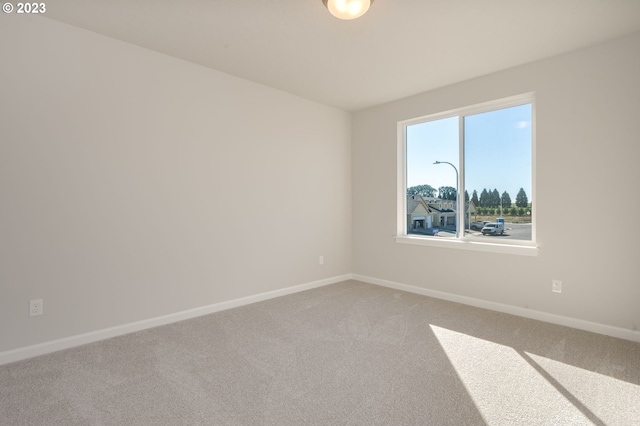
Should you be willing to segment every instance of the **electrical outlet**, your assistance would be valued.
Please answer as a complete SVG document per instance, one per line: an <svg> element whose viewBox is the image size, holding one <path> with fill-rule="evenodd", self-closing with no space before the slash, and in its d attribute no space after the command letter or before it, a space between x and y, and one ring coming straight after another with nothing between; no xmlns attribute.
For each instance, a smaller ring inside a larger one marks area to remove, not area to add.
<svg viewBox="0 0 640 426"><path fill-rule="evenodd" d="M323 265L324 263L324 256L320 255L322 256L319 256L319 265Z"/></svg>
<svg viewBox="0 0 640 426"><path fill-rule="evenodd" d="M43 315L43 299L33 299L35 300L30 300L29 305L29 314L30 316L34 316Z"/></svg>
<svg viewBox="0 0 640 426"><path fill-rule="evenodd" d="M552 280L552 292L559 293L563 292L562 291L562 281L558 280Z"/></svg>

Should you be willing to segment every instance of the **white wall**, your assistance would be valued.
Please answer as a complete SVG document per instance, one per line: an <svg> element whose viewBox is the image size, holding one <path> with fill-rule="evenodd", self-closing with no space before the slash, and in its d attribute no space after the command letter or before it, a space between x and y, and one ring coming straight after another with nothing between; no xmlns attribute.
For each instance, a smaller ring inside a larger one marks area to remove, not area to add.
<svg viewBox="0 0 640 426"><path fill-rule="evenodd" d="M3 17L0 26L0 235L0 352L229 300L339 276L351 272L350 114L342 111L44 18L12 15ZM28 300L43 297L45 316L28 318ZM318 266L318 255L324 255L325 265Z"/></svg>
<svg viewBox="0 0 640 426"><path fill-rule="evenodd" d="M626 330L633 335L640 327L640 227L637 222L640 211L640 145L638 124L640 116L640 33L625 38L569 54L501 72L355 113L353 119L353 273L363 276L514 308L541 312ZM540 250L538 258L398 244L393 239L396 226L396 125L398 121L532 91L537 95L537 233ZM563 280L563 294L551 293L551 279Z"/></svg>

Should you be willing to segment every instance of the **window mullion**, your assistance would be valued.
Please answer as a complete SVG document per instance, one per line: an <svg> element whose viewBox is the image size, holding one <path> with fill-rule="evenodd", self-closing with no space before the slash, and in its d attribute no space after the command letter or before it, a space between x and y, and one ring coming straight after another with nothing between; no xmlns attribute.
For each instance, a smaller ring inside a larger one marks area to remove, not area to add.
<svg viewBox="0 0 640 426"><path fill-rule="evenodd" d="M459 232L459 238L464 238L465 234L465 224L466 206L464 194L465 189L464 184L465 167L464 166L464 115L460 115L458 118L458 123L459 129L458 133L459 139L459 159L458 163L459 167L458 181L457 184L458 188L457 201L457 225Z"/></svg>

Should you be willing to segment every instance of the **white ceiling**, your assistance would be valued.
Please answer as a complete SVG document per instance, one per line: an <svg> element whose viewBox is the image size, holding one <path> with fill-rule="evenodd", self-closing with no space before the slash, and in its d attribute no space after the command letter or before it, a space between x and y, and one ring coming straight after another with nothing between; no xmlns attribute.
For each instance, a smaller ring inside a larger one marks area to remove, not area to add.
<svg viewBox="0 0 640 426"><path fill-rule="evenodd" d="M341 21L331 16L319 0L58 0L47 3L46 16L67 23L292 93L316 101L351 111L382 103L594 44L640 30L640 0L376 0L366 15L354 21Z"/></svg>

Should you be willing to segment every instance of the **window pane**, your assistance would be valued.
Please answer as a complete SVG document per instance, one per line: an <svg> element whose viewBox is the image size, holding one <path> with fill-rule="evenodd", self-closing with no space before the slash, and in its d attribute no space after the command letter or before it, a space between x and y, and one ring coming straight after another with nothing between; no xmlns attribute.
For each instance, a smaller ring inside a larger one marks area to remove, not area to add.
<svg viewBox="0 0 640 426"><path fill-rule="evenodd" d="M406 127L406 148L407 234L436 235L440 237L456 237L457 228L456 213L456 196L459 153L459 116L412 125ZM437 161L444 162L440 164L433 164Z"/></svg>
<svg viewBox="0 0 640 426"><path fill-rule="evenodd" d="M476 202L467 211L465 236L497 242L506 239L532 241L532 217L531 213L532 181L532 109L531 104L517 106L464 117L464 133L465 189L471 199ZM492 224L482 228L482 222L488 222Z"/></svg>

